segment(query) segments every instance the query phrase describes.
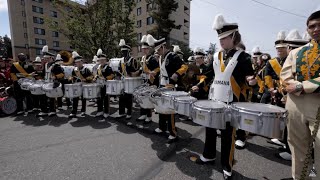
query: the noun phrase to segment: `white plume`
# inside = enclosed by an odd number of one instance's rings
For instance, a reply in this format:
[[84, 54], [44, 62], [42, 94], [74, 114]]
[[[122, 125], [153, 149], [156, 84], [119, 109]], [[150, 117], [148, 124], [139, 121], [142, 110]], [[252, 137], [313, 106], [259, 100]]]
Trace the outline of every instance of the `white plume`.
[[92, 61], [95, 62], [97, 62], [98, 58], [96, 55], [94, 56]]
[[285, 32], [286, 31], [281, 30], [277, 35], [277, 40], [285, 40], [286, 37]]
[[194, 53], [199, 52], [204, 53], [204, 50], [202, 48], [198, 47], [197, 46], [194, 50]]
[[41, 62], [41, 59], [38, 55], [35, 60], [35, 62]]
[[48, 51], [48, 46], [46, 45], [44, 46], [43, 47], [42, 52], [45, 53], [49, 52]]
[[141, 39], [141, 43], [143, 43], [147, 42], [147, 35], [143, 35]]
[[102, 53], [102, 49], [99, 48], [97, 52], [97, 56], [102, 55], [103, 51]]
[[259, 46], [255, 46], [252, 50], [252, 53], [256, 53], [261, 52], [260, 49], [260, 47]]
[[75, 51], [73, 51], [72, 54], [72, 58], [78, 57], [80, 55]]
[[302, 39], [308, 41], [312, 40], [311, 39], [311, 38], [308, 32], [306, 31], [303, 35]]
[[226, 23], [226, 22], [222, 14], [217, 14], [219, 15], [216, 15], [214, 20], [212, 28], [214, 29], [212, 30], [217, 30], [223, 28], [223, 27]]
[[300, 35], [298, 30], [296, 29], [294, 29], [290, 31], [287, 36], [285, 40], [301, 40], [302, 39], [301, 35]]
[[56, 59], [57, 60], [61, 60], [62, 59], [60, 54], [57, 54]]
[[177, 53], [175, 52], [181, 52], [181, 50], [179, 46], [180, 45], [172, 45], [173, 47], [173, 52]]
[[148, 34], [147, 37], [147, 42], [149, 46], [154, 46], [155, 42], [157, 41], [152, 35]]
[[125, 44], [126, 46], [125, 41], [124, 39], [120, 39], [119, 46], [124, 46]]

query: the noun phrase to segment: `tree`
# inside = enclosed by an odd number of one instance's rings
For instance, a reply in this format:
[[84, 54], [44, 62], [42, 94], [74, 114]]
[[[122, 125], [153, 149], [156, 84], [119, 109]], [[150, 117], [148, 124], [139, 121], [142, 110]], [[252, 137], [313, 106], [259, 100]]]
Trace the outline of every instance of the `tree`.
[[0, 36], [0, 56], [8, 58], [13, 58], [12, 51], [11, 39], [6, 35], [5, 36], [1, 37], [3, 36]]
[[172, 29], [180, 29], [182, 25], [175, 25], [175, 21], [170, 19], [170, 15], [175, 11], [176, 11], [178, 7], [178, 3], [174, 0], [146, 0], [148, 4], [149, 3], [153, 3], [152, 4], [153, 7], [157, 7], [157, 11], [155, 11], [151, 13], [151, 17], [153, 18], [156, 23], [155, 28], [150, 31], [149, 33], [153, 35], [157, 38], [166, 38], [167, 41], [170, 42], [169, 37], [169, 35]]
[[211, 43], [210, 42], [209, 48], [207, 52], [209, 54], [213, 55], [216, 51], [216, 44], [214, 43], [215, 44]]
[[82, 4], [70, 1], [64, 1], [56, 0], [54, 3], [60, 11], [63, 17], [63, 26], [56, 27], [50, 20], [46, 20], [51, 28], [56, 30], [63, 34], [68, 38], [70, 43], [79, 54], [87, 58], [92, 58], [99, 48], [103, 49], [104, 53], [110, 57], [115, 57], [119, 51], [118, 43], [121, 38], [125, 39], [128, 44], [134, 42], [133, 25], [134, 25], [133, 20], [129, 17], [134, 5], [134, 3], [130, 0], [97, 0], [93, 3], [88, 3]]

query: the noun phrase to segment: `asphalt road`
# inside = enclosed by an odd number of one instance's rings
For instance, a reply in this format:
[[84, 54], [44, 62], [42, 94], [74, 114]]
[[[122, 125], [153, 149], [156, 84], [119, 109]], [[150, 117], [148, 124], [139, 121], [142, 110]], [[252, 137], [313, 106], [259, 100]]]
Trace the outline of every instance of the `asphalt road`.
[[[153, 116], [153, 122], [142, 129], [136, 125], [140, 125], [135, 120], [139, 115], [139, 109], [135, 107], [132, 121], [134, 126], [126, 126], [127, 120], [110, 118], [106, 119], [93, 117], [96, 109], [90, 102], [87, 108], [88, 115], [84, 118], [67, 119], [70, 110], [59, 111], [58, 116], [51, 118], [47, 117], [40, 121], [33, 113], [26, 116], [0, 116], [0, 179], [8, 180], [15, 179], [60, 179], [85, 179], [136, 180], [147, 179], [180, 180], [197, 179], [201, 180], [210, 179], [222, 179], [220, 160], [220, 141], [218, 137], [217, 159], [215, 165], [197, 165], [189, 160], [190, 155], [201, 154], [204, 144], [204, 128], [189, 121], [177, 121], [178, 132], [180, 137], [179, 141], [170, 145], [166, 144], [166, 137], [153, 134], [152, 131], [157, 127], [158, 115]], [[267, 143], [265, 138], [258, 136], [249, 138], [247, 148], [243, 150], [236, 150], [235, 155], [236, 163], [234, 167], [234, 179], [251, 180], [249, 179], [275, 180], [290, 177], [290, 162], [277, 159], [274, 155], [279, 147]], [[117, 111], [117, 104], [112, 104], [112, 112]]]

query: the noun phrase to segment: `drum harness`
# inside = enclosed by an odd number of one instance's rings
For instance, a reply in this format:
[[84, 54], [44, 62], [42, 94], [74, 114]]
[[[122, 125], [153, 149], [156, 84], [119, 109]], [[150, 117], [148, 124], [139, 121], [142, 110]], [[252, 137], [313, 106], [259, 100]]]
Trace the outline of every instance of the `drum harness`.
[[317, 111], [316, 120], [313, 131], [312, 132], [312, 137], [310, 143], [309, 141], [309, 145], [307, 153], [304, 161], [303, 168], [301, 173], [300, 180], [304, 180], [306, 178], [308, 169], [309, 169], [309, 165], [312, 158], [313, 142], [314, 144], [315, 139], [319, 129], [320, 119], [320, 106]]

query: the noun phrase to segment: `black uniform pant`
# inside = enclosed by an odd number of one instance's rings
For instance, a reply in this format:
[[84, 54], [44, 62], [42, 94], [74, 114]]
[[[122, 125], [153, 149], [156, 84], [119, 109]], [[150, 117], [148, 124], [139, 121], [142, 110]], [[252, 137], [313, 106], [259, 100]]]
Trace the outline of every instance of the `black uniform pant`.
[[56, 98], [49, 98], [49, 111], [52, 112], [56, 112]]
[[152, 109], [147, 109], [141, 108], [140, 111], [140, 115], [147, 115], [147, 117], [151, 117], [152, 115]]
[[101, 97], [97, 98], [97, 102], [98, 110], [96, 111], [100, 112], [105, 111], [103, 112], [108, 114], [109, 112], [110, 100], [109, 95], [106, 94], [106, 86], [105, 86], [101, 88]]
[[125, 114], [125, 108], [127, 108], [127, 115], [131, 115], [132, 113], [133, 100], [133, 96], [134, 95], [125, 93], [121, 95], [120, 94], [119, 101], [119, 114]]
[[[68, 80], [64, 79], [59, 81], [62, 85], [62, 90], [64, 94], [65, 91], [65, 84], [68, 84], [69, 83]], [[63, 97], [58, 97], [57, 100], [57, 107], [62, 107], [63, 103], [62, 101]], [[66, 102], [67, 106], [70, 106], [71, 104], [71, 102], [69, 98], [66, 98]]]
[[[78, 105], [79, 101], [80, 98], [78, 96], [77, 98], [73, 98], [73, 102], [72, 109], [71, 113], [74, 114], [78, 113], [77, 112]], [[81, 98], [82, 105], [81, 112], [85, 112], [86, 110], [86, 99], [82, 97]]]
[[[233, 161], [235, 147], [235, 138], [236, 130], [231, 126], [229, 122], [227, 122], [226, 127], [226, 129], [221, 129], [221, 164], [223, 168], [223, 170], [230, 172], [232, 171]], [[206, 131], [205, 144], [203, 154], [204, 157], [208, 159], [212, 159], [216, 158], [216, 144], [217, 134], [216, 129], [206, 127]]]
[[41, 107], [40, 104], [40, 96], [42, 95], [31, 95], [33, 100], [33, 108], [37, 108], [37, 109]]
[[41, 112], [46, 113], [48, 113], [48, 97], [45, 95], [39, 95], [39, 102], [40, 104]]
[[159, 114], [159, 129], [160, 129], [164, 132], [168, 130], [170, 134], [171, 135], [175, 137], [177, 136], [177, 129], [175, 125], [175, 114]]
[[261, 98], [261, 101], [260, 102], [265, 104], [269, 104], [271, 101], [271, 96], [270, 92], [266, 91], [265, 91]]
[[33, 106], [32, 99], [30, 91], [22, 90], [18, 82], [14, 82], [13, 86], [14, 88], [14, 96], [17, 102], [17, 112], [25, 110], [24, 109], [23, 104], [24, 100], [26, 104], [26, 111], [34, 109], [33, 108]]

